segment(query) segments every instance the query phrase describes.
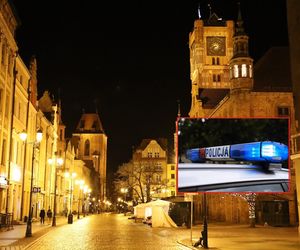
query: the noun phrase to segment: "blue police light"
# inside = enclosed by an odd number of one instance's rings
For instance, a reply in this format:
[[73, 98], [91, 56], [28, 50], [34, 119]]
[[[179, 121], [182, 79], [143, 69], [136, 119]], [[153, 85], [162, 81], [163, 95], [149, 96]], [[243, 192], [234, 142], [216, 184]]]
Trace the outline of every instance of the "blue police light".
[[236, 160], [247, 161], [262, 161], [260, 152], [261, 142], [253, 142], [249, 143], [237, 144], [231, 145], [230, 153], [230, 157]]
[[285, 145], [281, 143], [268, 141], [264, 141], [263, 143], [262, 141], [261, 152], [261, 156], [267, 160], [267, 161], [274, 162], [279, 162], [284, 161], [288, 159], [288, 146]]
[[201, 158], [199, 156], [200, 151], [199, 150], [201, 149], [197, 148], [193, 148], [195, 149], [190, 149], [186, 151], [186, 158], [192, 161], [193, 162], [201, 162], [204, 160], [201, 160]]

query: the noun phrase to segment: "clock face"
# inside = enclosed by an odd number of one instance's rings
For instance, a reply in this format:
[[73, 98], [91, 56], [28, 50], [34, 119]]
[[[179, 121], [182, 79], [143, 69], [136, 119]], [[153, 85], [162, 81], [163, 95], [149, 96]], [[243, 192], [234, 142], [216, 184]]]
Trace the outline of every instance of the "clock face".
[[207, 37], [207, 55], [210, 56], [225, 56], [225, 47], [226, 49], [225, 42], [225, 37], [221, 37], [220, 36], [216, 37]]

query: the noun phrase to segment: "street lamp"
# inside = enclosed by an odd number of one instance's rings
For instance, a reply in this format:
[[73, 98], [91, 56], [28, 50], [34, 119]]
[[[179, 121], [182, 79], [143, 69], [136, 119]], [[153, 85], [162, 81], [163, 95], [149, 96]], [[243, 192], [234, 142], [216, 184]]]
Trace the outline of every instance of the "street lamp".
[[[34, 163], [35, 159], [35, 153], [36, 149], [39, 145], [40, 141], [41, 142], [43, 134], [41, 130], [39, 129], [36, 134], [36, 138], [35, 141], [31, 142], [27, 142], [27, 144], [33, 144], [32, 159], [31, 173], [30, 186], [30, 193], [29, 208], [26, 231], [25, 237], [31, 237], [32, 235], [32, 219], [33, 211], [32, 200], [33, 182]], [[20, 138], [24, 143], [27, 139], [27, 133], [24, 131], [22, 131], [19, 135]]]
[[73, 184], [73, 180], [76, 176], [76, 174], [74, 171], [71, 175], [69, 172], [66, 172], [65, 175], [66, 178], [70, 178], [70, 205], [68, 219], [68, 224], [72, 224], [73, 222], [72, 206], [72, 196]]
[[126, 198], [128, 190], [128, 188], [121, 188], [121, 193], [125, 194], [124, 195], [124, 216], [126, 214], [126, 210], [127, 210], [125, 205], [126, 203]]
[[81, 193], [84, 187], [85, 186], [83, 186], [85, 182], [83, 181], [85, 180], [77, 180], [76, 179], [75, 184], [79, 185], [78, 201], [78, 207], [77, 211], [78, 209], [77, 214], [77, 219], [80, 219], [80, 205]]
[[87, 193], [90, 194], [91, 192], [91, 190], [86, 184], [83, 189], [84, 196], [83, 199], [84, 197], [83, 201], [84, 199], [83, 206], [83, 215], [85, 218], [86, 210], [86, 201], [87, 203], [86, 199], [86, 197], [85, 199]]
[[[62, 158], [57, 158], [55, 155], [55, 158], [53, 159], [48, 159], [48, 163], [51, 164], [55, 164], [55, 177], [54, 194], [54, 204], [53, 211], [54, 209], [52, 221], [52, 226], [56, 226], [56, 211], [57, 213], [56, 208], [57, 210], [56, 205], [57, 207], [56, 202], [56, 198], [57, 182], [57, 166], [62, 166], [64, 161], [63, 160]], [[54, 154], [56, 155], [56, 153]]]

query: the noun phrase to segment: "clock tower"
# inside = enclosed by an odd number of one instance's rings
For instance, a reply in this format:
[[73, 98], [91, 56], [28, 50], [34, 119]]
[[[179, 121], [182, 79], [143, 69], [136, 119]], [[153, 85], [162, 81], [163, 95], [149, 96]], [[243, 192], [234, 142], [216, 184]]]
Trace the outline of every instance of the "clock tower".
[[229, 62], [233, 55], [233, 45], [234, 25], [234, 21], [226, 21], [219, 17], [213, 11], [207, 20], [199, 19], [195, 21], [193, 30], [189, 35], [190, 61], [190, 74], [192, 87], [191, 90], [192, 97], [191, 104], [191, 108], [189, 114], [192, 117], [204, 117], [209, 114], [228, 93], [230, 89]]

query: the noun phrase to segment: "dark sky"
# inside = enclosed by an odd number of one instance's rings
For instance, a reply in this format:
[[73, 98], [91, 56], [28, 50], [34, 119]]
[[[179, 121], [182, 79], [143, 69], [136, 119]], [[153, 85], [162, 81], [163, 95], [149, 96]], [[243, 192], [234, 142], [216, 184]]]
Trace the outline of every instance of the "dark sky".
[[[31, 55], [36, 54], [38, 66], [38, 83], [39, 97], [46, 89], [57, 97], [60, 88], [63, 112], [63, 120], [66, 126], [68, 136], [72, 133], [80, 118], [83, 108], [87, 112], [94, 112], [96, 103], [108, 140], [108, 171], [116, 169], [119, 164], [130, 160], [132, 146], [137, 146], [143, 138], [166, 137], [171, 140], [174, 132], [177, 113], [177, 100], [180, 99], [182, 116], [187, 116], [190, 108], [190, 90], [188, 37], [197, 16], [197, 9], [200, 1], [202, 18], [206, 18], [209, 12], [206, 3], [211, 2], [212, 10], [225, 19], [237, 19], [237, 0], [201, 0], [171, 1], [167, 0], [135, 1], [127, 1], [31, 0], [13, 0], [21, 22], [16, 38], [20, 54], [27, 65]], [[241, 0], [241, 7], [246, 31], [250, 37], [250, 53], [256, 62], [271, 46], [287, 45], [286, 16], [286, 0]]]

